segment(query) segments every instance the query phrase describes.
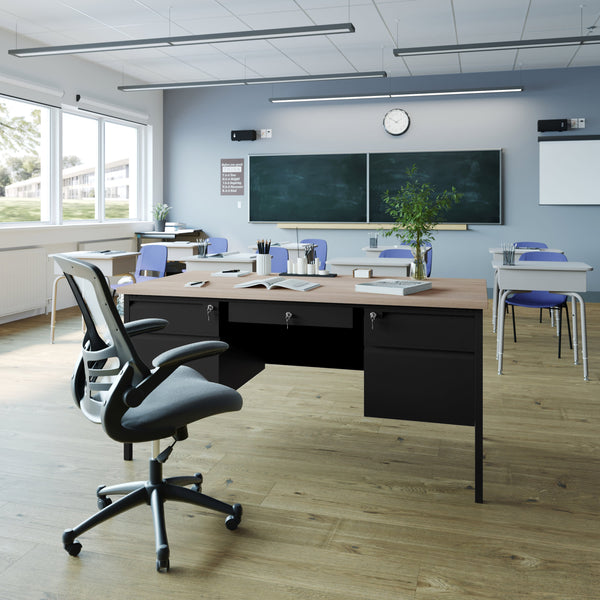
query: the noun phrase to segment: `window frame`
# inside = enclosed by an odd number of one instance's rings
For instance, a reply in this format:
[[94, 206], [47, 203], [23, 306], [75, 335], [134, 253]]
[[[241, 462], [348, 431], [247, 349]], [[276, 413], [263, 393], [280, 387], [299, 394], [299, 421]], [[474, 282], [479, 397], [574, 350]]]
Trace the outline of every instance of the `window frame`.
[[[4, 98], [49, 110], [49, 148], [40, 151], [48, 155], [49, 184], [48, 195], [47, 220], [41, 220], [46, 210], [42, 207], [39, 221], [0, 221], [0, 229], [27, 227], [41, 228], [45, 227], [66, 226], [70, 227], [79, 225], [132, 223], [149, 220], [145, 215], [150, 209], [149, 200], [145, 201], [151, 195], [148, 193], [152, 167], [147, 157], [151, 155], [151, 150], [148, 146], [151, 139], [151, 125], [130, 120], [63, 105], [59, 107], [7, 94], [0, 93], [0, 103]], [[96, 190], [95, 218], [91, 219], [63, 220], [62, 186], [63, 116], [66, 114], [88, 118], [96, 121], [98, 132], [98, 152], [96, 170], [97, 179]], [[137, 195], [134, 208], [136, 217], [106, 219], [105, 211], [105, 128], [106, 122], [134, 128], [137, 133], [137, 174], [136, 181]]]

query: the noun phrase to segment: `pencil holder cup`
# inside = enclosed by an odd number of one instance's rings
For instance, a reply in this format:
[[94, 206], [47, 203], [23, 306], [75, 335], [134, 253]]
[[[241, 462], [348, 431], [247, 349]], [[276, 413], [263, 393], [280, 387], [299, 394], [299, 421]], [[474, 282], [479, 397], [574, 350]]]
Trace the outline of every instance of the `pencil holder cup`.
[[297, 259], [297, 274], [306, 274], [307, 264], [306, 258], [304, 257], [300, 257], [298, 258]]
[[271, 256], [268, 254], [258, 254], [256, 257], [256, 268], [257, 274], [262, 275], [266, 275], [271, 273]]

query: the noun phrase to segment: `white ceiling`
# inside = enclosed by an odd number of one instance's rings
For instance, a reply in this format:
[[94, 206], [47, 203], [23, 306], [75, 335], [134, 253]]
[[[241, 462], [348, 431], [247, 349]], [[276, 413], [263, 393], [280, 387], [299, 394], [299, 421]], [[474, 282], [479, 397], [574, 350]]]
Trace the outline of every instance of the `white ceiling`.
[[[403, 47], [600, 34], [600, 0], [420, 0], [2, 0], [0, 7], [0, 26], [15, 34], [15, 47], [70, 44], [221, 32], [352, 22], [356, 29], [355, 33], [325, 36], [194, 46], [92, 53], [81, 56], [122, 73], [123, 83], [135, 83], [134, 79], [149, 83], [309, 75], [325, 73], [384, 70], [392, 77], [546, 68], [600, 66], [600, 44], [582, 47], [499, 51], [427, 57], [394, 58], [392, 48]], [[15, 61], [33, 61], [37, 58], [14, 58]]]

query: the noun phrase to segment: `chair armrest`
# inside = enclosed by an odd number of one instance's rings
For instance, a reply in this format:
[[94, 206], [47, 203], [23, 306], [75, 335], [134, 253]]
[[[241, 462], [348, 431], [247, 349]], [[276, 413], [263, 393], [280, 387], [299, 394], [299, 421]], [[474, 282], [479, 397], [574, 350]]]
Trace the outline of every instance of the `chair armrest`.
[[141, 319], [124, 323], [125, 330], [130, 337], [141, 333], [146, 333], [160, 330], [168, 325], [168, 320], [157, 318], [148, 318], [146, 319]]
[[153, 359], [152, 365], [158, 369], [168, 367], [176, 367], [192, 360], [211, 356], [225, 352], [229, 347], [227, 343], [220, 341], [202, 341], [181, 346], [164, 352]]
[[227, 343], [220, 341], [204, 341], [189, 344], [166, 351], [157, 356], [152, 363], [155, 369], [151, 374], [138, 384], [135, 388], [131, 389], [124, 394], [124, 402], [129, 407], [135, 407], [140, 405], [145, 397], [153, 390], [157, 388], [177, 368], [183, 364], [192, 360], [212, 356], [226, 351], [230, 347]]

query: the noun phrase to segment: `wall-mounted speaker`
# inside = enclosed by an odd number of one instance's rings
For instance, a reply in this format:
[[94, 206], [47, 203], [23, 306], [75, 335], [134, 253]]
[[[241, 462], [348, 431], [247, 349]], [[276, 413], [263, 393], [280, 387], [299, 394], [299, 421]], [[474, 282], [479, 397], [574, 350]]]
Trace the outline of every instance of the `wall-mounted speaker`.
[[257, 138], [257, 134], [255, 130], [231, 130], [231, 141], [255, 141]]
[[559, 131], [566, 131], [568, 128], [569, 119], [563, 119], [538, 120], [537, 124], [538, 132]]

